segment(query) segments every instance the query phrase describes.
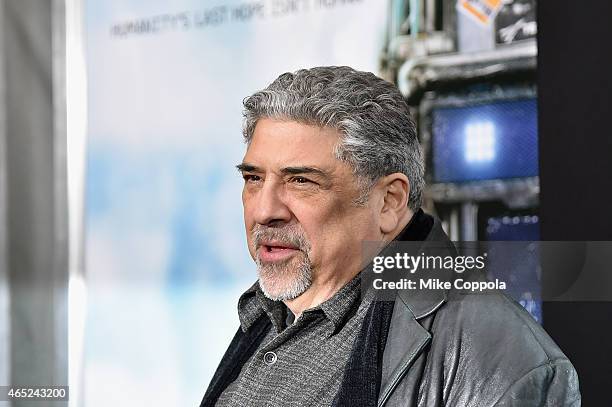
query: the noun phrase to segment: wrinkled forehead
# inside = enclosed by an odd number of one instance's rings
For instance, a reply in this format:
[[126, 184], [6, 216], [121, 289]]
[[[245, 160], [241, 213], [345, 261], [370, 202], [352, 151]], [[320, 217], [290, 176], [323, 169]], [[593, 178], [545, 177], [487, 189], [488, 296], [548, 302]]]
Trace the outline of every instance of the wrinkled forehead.
[[336, 158], [336, 147], [340, 141], [341, 133], [333, 128], [309, 125], [293, 121], [263, 118], [258, 121], [244, 157], [244, 162], [271, 169], [289, 166], [315, 166], [330, 170], [346, 164]]

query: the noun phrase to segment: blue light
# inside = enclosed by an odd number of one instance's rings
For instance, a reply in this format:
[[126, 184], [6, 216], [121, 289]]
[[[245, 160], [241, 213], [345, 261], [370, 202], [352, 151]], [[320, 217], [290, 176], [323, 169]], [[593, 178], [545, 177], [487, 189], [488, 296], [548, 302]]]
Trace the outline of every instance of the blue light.
[[491, 103], [456, 107], [435, 107], [432, 112], [432, 158], [434, 182], [455, 182], [530, 177], [538, 175], [538, 153], [537, 104], [535, 98], [506, 101], [496, 101]]
[[465, 127], [465, 136], [464, 157], [466, 162], [471, 163], [479, 163], [490, 162], [494, 160], [496, 155], [495, 146], [496, 146], [495, 137], [495, 125], [490, 121], [482, 121], [478, 122], [470, 122]]

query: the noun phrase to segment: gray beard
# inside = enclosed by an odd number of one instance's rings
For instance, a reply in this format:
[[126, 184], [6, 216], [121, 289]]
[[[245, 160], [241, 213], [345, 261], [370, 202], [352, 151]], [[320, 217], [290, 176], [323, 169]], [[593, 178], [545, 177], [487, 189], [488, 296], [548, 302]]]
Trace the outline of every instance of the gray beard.
[[312, 285], [312, 265], [308, 256], [304, 253], [300, 253], [298, 258], [293, 258], [281, 263], [272, 263], [264, 264], [257, 255], [256, 261], [260, 287], [265, 296], [270, 299], [276, 301], [290, 300], [296, 298], [305, 292]]

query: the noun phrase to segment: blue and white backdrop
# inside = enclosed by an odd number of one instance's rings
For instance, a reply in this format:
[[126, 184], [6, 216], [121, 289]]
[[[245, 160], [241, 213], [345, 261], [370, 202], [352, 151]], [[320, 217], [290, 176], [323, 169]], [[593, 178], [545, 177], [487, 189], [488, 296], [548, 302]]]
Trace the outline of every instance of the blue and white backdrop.
[[376, 72], [384, 43], [388, 1], [379, 0], [174, 0], [87, 0], [85, 17], [88, 83], [88, 145], [86, 191], [86, 251], [87, 313], [84, 356], [85, 406], [197, 406], [217, 364], [238, 325], [236, 306], [238, 295], [255, 280], [255, 269], [247, 253], [240, 196], [242, 181], [234, 169], [244, 152], [241, 136], [241, 99], [264, 86], [282, 72], [319, 65], [345, 65]]

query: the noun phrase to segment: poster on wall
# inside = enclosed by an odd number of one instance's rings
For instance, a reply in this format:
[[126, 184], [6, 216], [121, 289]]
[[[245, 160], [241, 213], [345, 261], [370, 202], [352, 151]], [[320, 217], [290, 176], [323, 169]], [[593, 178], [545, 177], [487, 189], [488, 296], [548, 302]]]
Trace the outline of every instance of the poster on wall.
[[86, 0], [86, 37], [88, 80], [88, 137], [86, 215], [86, 277], [88, 300], [84, 361], [85, 406], [144, 406], [197, 405], [238, 323], [236, 305], [239, 294], [255, 281], [255, 268], [247, 252], [240, 195], [243, 182], [234, 168], [244, 154], [241, 132], [243, 98], [261, 88], [283, 72], [320, 65], [348, 65], [360, 70], [377, 71], [385, 39], [387, 2], [372, 0], [159, 1], [113, 0]]
[[497, 44], [506, 44], [527, 39], [534, 38], [537, 34], [536, 7], [535, 0], [506, 0], [503, 7], [497, 16], [495, 23], [496, 41]]

